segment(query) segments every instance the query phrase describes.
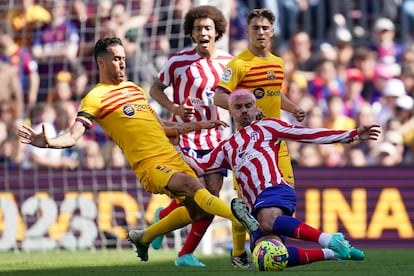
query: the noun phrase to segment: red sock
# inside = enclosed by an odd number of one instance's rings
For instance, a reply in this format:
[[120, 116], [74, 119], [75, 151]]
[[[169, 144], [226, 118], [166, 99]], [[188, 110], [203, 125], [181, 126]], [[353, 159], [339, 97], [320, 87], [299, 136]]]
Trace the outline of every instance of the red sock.
[[199, 244], [207, 229], [211, 223], [214, 217], [215, 216], [211, 216], [210, 218], [204, 220], [193, 222], [189, 233], [181, 250], [178, 255], [180, 257], [183, 255], [188, 254], [192, 254], [195, 250]]
[[182, 205], [178, 203], [177, 200], [173, 199], [168, 206], [164, 208], [164, 209], [160, 211], [159, 215], [160, 219], [166, 216], [175, 209], [180, 206]]
[[320, 249], [309, 249], [297, 248], [299, 255], [299, 264], [302, 265], [307, 264], [318, 261], [322, 261], [325, 260], [324, 254], [322, 250]]
[[294, 233], [294, 237], [298, 239], [308, 241], [312, 241], [316, 243], [318, 243], [318, 240], [322, 232], [302, 222], [295, 228]]

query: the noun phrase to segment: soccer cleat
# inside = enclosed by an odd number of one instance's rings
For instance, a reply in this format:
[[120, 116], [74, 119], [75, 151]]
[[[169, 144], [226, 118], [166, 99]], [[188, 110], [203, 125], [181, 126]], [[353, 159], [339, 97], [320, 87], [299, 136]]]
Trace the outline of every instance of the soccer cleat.
[[[159, 235], [161, 236], [157, 236], [151, 243], [151, 246], [155, 249], [160, 249], [162, 245], [162, 240], [163, 242], [164, 235]], [[163, 207], [159, 207], [156, 211], [154, 217], [154, 223], [158, 222], [160, 219], [159, 214], [160, 216], [160, 211], [163, 210]]]
[[328, 248], [334, 251], [335, 254], [335, 258], [342, 260], [345, 260], [350, 259], [350, 245], [348, 241], [344, 239], [344, 237], [342, 233], [334, 233], [336, 234], [332, 234], [332, 236], [327, 247]]
[[350, 250], [350, 258], [351, 260], [360, 261], [365, 259], [365, 255], [363, 251], [355, 247], [351, 247]]
[[176, 258], [175, 263], [176, 266], [186, 266], [201, 267], [205, 267], [206, 265], [198, 260], [193, 254], [185, 254], [181, 256]]
[[234, 198], [231, 202], [231, 209], [233, 214], [239, 222], [243, 224], [250, 232], [254, 232], [255, 231], [259, 228], [260, 224], [259, 223], [250, 213], [247, 206], [242, 200], [238, 198]]
[[138, 257], [142, 260], [140, 261], [148, 261], [148, 253], [149, 245], [145, 245], [141, 240], [142, 237], [144, 233], [144, 230], [133, 230], [129, 231], [127, 239], [132, 243], [135, 245], [136, 249], [137, 257]]
[[252, 265], [250, 261], [246, 252], [245, 252], [239, 256], [234, 256], [230, 255], [230, 257], [231, 263], [234, 268], [238, 268], [247, 269], [251, 267]]

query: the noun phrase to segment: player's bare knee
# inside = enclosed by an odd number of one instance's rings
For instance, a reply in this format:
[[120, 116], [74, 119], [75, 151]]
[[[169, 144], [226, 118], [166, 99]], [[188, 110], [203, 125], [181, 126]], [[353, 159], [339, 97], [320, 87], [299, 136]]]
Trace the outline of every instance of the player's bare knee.
[[273, 225], [272, 221], [268, 220], [259, 220], [260, 226], [260, 230], [265, 233], [272, 233], [273, 231]]
[[188, 197], [193, 198], [196, 191], [202, 188], [204, 188], [204, 185], [192, 177], [188, 175], [181, 173], [176, 173], [170, 180], [168, 184], [168, 189], [174, 193], [174, 194], [187, 196]]

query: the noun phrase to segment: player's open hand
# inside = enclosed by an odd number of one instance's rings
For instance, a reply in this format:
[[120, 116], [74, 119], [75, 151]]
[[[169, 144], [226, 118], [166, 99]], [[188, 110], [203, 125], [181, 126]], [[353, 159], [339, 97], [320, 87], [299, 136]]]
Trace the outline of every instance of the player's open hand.
[[20, 136], [20, 141], [25, 144], [30, 144], [41, 148], [45, 148], [49, 146], [48, 140], [46, 136], [45, 129], [45, 127], [42, 123], [42, 132], [36, 132], [30, 127], [26, 125], [23, 125], [19, 128], [18, 133], [19, 138]]
[[379, 137], [381, 133], [380, 126], [381, 125], [370, 125], [368, 126], [361, 126], [357, 128], [358, 135], [361, 141], [362, 140], [378, 140]]

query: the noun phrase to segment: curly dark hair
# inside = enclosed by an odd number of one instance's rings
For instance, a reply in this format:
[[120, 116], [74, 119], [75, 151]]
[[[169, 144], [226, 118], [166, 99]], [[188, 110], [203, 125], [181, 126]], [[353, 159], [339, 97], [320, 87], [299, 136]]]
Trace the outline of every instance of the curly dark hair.
[[215, 24], [215, 28], [218, 34], [214, 41], [221, 39], [226, 30], [227, 26], [227, 22], [223, 14], [220, 10], [213, 6], [207, 5], [203, 5], [201, 6], [195, 7], [189, 10], [189, 12], [185, 15], [184, 24], [184, 31], [185, 35], [191, 36], [195, 19], [208, 18], [213, 20]]
[[121, 39], [117, 37], [105, 37], [107, 38], [102, 38], [97, 41], [94, 48], [94, 58], [96, 63], [97, 61], [97, 57], [102, 56], [108, 53], [108, 46], [116, 45], [120, 45], [123, 46]]
[[259, 8], [261, 9], [254, 9], [249, 12], [247, 16], [247, 23], [250, 24], [251, 20], [256, 17], [263, 17], [267, 19], [268, 19], [272, 26], [275, 21], [275, 16], [273, 12], [269, 9], [263, 8]]

